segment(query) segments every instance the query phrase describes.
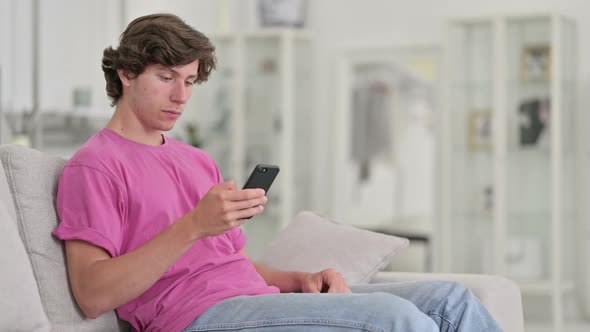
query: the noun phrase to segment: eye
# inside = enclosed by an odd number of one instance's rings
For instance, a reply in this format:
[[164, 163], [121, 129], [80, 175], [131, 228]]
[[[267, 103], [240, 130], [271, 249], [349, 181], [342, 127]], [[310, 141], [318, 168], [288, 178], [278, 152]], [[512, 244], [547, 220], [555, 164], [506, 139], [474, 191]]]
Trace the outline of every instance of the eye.
[[187, 81], [185, 83], [186, 86], [192, 86], [195, 84], [193, 83], [195, 82]]
[[160, 79], [163, 81], [167, 82], [172, 80], [172, 78], [168, 76], [160, 75]]

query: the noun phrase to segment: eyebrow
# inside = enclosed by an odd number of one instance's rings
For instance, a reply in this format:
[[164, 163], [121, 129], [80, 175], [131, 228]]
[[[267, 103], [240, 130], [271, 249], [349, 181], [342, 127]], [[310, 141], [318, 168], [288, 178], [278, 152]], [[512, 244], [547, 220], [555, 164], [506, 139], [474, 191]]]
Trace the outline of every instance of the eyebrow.
[[[161, 70], [170, 72], [177, 76], [181, 76], [179, 72], [169, 67], [162, 66], [160, 69]], [[196, 82], [196, 80], [198, 77], [198, 73], [196, 74], [190, 75], [186, 78], [189, 79], [194, 79]]]

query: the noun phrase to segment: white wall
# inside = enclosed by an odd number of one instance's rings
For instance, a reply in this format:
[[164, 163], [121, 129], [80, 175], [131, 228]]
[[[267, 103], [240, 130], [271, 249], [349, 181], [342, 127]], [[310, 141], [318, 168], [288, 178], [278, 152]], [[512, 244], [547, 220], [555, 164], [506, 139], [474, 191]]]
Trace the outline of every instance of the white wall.
[[158, 12], [167, 12], [176, 14], [183, 18], [186, 22], [205, 34], [209, 33], [216, 32], [218, 17], [218, 2], [224, 1], [206, 0], [152, 0], [148, 1], [142, 0], [127, 0], [127, 22], [129, 22], [134, 18], [143, 15]]
[[121, 27], [119, 23], [117, 1], [113, 0], [105, 1], [96, 1], [54, 0], [52, 1], [40, 1], [40, 28], [41, 32], [40, 41], [40, 75], [41, 85], [40, 104], [42, 110], [67, 109], [72, 106], [72, 89], [79, 86], [91, 87], [93, 92], [92, 99], [97, 108], [108, 108], [108, 103], [104, 96], [104, 80], [101, 69], [102, 50], [108, 45], [114, 44]]
[[1, 24], [0, 39], [0, 65], [2, 68], [2, 90], [3, 106], [18, 109], [25, 107], [30, 107], [31, 91], [31, 68], [30, 64], [32, 60], [30, 35], [21, 34], [20, 31], [30, 31], [31, 19], [31, 6], [30, 1], [0, 0], [0, 20]]
[[[97, 109], [108, 108], [108, 102], [104, 90], [105, 84], [101, 66], [102, 52], [106, 46], [117, 46], [119, 36], [123, 29], [121, 15], [121, 5], [126, 2], [127, 16], [124, 20], [126, 24], [133, 18], [144, 14], [161, 11], [172, 12], [182, 16], [186, 21], [204, 31], [213, 31], [217, 22], [216, 15], [210, 15], [218, 7], [212, 0], [190, 1], [90, 0], [81, 1], [73, 0], [41, 0], [39, 18], [40, 42], [40, 106], [42, 110], [69, 109], [72, 105], [72, 88], [79, 86], [87, 86], [92, 88], [92, 98]], [[4, 105], [18, 110], [31, 108], [32, 70], [32, 35], [31, 16], [32, 0], [0, 0], [0, 62], [3, 74], [2, 80]]]
[[[103, 98], [99, 93], [104, 89], [104, 80], [100, 71], [101, 46], [114, 41], [115, 32], [120, 30], [120, 26], [115, 26], [106, 19], [116, 13], [113, 7], [115, 0], [95, 1], [54, 0], [52, 1], [40, 1], [39, 25], [40, 51], [40, 104], [42, 109], [70, 108], [71, 104], [71, 89], [75, 86], [90, 86], [101, 91], [96, 90], [93, 97], [96, 101]], [[31, 16], [32, 0], [1, 0], [0, 20], [3, 24], [3, 32], [0, 36], [0, 64], [8, 69], [3, 79], [6, 87], [2, 89], [6, 105], [17, 110], [30, 109], [32, 105], [32, 21]]]

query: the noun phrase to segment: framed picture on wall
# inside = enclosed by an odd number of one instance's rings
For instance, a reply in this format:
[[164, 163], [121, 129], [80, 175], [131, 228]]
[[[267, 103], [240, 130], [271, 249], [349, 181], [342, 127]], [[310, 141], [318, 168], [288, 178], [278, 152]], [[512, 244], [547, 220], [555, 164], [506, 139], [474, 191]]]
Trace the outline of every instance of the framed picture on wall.
[[551, 50], [549, 45], [531, 45], [523, 48], [521, 64], [521, 76], [523, 81], [546, 81], [550, 79], [551, 75]]
[[539, 147], [548, 147], [550, 144], [550, 128], [551, 106], [551, 101], [549, 97], [545, 97], [543, 98], [534, 98], [526, 99], [521, 101], [518, 108], [519, 116], [519, 145], [524, 148]]
[[470, 150], [474, 151], [481, 150], [487, 150], [491, 149], [492, 143], [492, 128], [493, 124], [492, 119], [492, 112], [485, 110], [483, 111], [478, 111], [470, 112], [468, 118], [468, 143]]
[[307, 0], [258, 0], [258, 14], [261, 26], [264, 27], [270, 27], [285, 26], [301, 28], [305, 27], [307, 4]]

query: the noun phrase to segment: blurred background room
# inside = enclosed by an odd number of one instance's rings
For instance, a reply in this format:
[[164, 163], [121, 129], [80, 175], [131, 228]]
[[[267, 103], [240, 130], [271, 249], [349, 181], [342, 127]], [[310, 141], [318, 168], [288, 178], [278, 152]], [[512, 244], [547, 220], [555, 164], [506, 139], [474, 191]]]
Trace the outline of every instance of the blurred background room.
[[527, 331], [590, 331], [590, 180], [589, 107], [590, 85], [590, 0], [413, 0], [0, 0], [0, 144], [21, 144], [67, 159], [113, 115], [100, 66], [104, 47], [117, 46], [119, 35], [135, 17], [156, 12], [173, 12], [212, 39], [216, 47], [217, 69], [208, 81], [196, 87], [182, 117], [168, 135], [208, 151], [218, 163], [224, 177], [242, 185], [255, 163], [278, 164], [282, 170], [270, 192], [266, 212], [245, 225], [250, 255], [255, 258], [299, 210], [313, 210], [336, 221], [384, 233], [407, 236], [412, 245], [386, 268], [401, 271], [500, 274], [517, 281], [522, 291]]

